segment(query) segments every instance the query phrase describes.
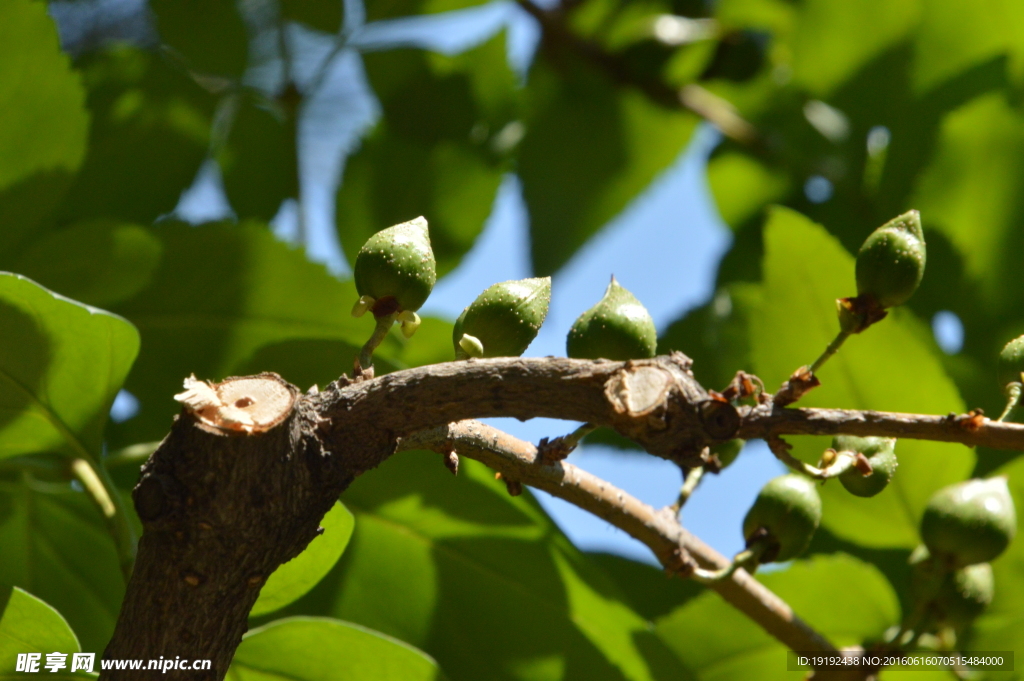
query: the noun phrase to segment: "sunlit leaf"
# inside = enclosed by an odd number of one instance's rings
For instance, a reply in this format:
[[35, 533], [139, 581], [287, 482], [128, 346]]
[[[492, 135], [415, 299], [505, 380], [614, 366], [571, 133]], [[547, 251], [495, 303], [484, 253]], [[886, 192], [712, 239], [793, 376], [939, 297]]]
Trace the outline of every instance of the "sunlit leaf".
[[4, 669], [4, 676], [10, 679], [9, 673], [16, 669], [18, 655], [26, 653], [40, 653], [38, 672], [54, 673], [44, 667], [47, 661], [46, 654], [57, 651], [68, 655], [64, 660], [65, 667], [59, 672], [61, 678], [91, 678], [88, 674], [70, 673], [71, 655], [81, 650], [76, 636], [60, 613], [43, 601], [20, 588], [6, 589], [0, 588], [0, 603], [7, 601], [0, 613], [0, 669]]

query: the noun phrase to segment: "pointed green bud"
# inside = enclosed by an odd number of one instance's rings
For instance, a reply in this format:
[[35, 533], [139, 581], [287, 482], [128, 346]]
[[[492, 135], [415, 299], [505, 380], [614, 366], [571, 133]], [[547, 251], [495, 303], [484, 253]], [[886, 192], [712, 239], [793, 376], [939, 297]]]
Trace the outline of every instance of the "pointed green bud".
[[613, 277], [602, 299], [578, 318], [571, 328], [567, 338], [567, 353], [569, 357], [581, 359], [597, 359], [601, 358], [619, 361], [654, 357], [657, 346], [657, 334], [653, 320], [647, 310], [632, 293], [623, 287]]
[[414, 311], [420, 308], [429, 295], [436, 281], [436, 265], [429, 238], [427, 222], [422, 216], [411, 221], [393, 226], [378, 232], [368, 239], [357, 255], [354, 268], [355, 285], [360, 296], [369, 296], [376, 300], [372, 310], [377, 317], [407, 310]]
[[805, 550], [820, 522], [822, 514], [822, 505], [815, 483], [807, 477], [797, 474], [788, 474], [771, 479], [762, 489], [743, 521], [743, 533], [748, 545], [757, 540], [760, 530], [764, 530], [770, 543], [769, 548], [762, 558], [762, 562], [787, 561]]
[[876, 230], [866, 239], [857, 256], [856, 263], [856, 279], [859, 295], [871, 295], [882, 308], [891, 308], [905, 303], [912, 295], [922, 280], [926, 259], [926, 250], [919, 212], [914, 209], [895, 218]]
[[945, 487], [933, 495], [926, 508], [921, 523], [921, 537], [932, 555], [957, 567], [991, 561], [1005, 550], [1015, 535], [1016, 519], [1014, 503], [1004, 476], [988, 479], [975, 479]]
[[887, 487], [893, 476], [898, 464], [894, 449], [896, 444], [896, 438], [867, 437], [863, 438], [845, 435], [840, 435], [833, 439], [832, 448], [838, 452], [862, 453], [871, 466], [872, 472], [866, 475], [855, 466], [839, 474], [839, 480], [846, 490], [857, 496], [864, 497], [875, 496]]
[[1000, 386], [1005, 387], [1011, 383], [1023, 383], [1022, 372], [1024, 372], [1024, 336], [1020, 336], [1006, 344], [1000, 353], [998, 361], [998, 378]]
[[[551, 277], [508, 281], [492, 285], [479, 295], [459, 316], [453, 330], [453, 340], [457, 356], [497, 357], [518, 356], [524, 352], [536, 336], [547, 315], [551, 296]], [[469, 336], [470, 350], [463, 344], [464, 336]], [[482, 348], [477, 355], [477, 343]]]

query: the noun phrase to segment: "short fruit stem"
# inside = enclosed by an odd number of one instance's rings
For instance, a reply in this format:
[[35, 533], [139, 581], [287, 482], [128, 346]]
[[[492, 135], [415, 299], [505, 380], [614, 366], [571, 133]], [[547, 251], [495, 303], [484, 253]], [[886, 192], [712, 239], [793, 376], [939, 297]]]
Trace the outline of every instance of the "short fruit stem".
[[824, 363], [836, 353], [850, 335], [850, 332], [841, 330], [833, 340], [827, 347], [820, 357], [811, 365], [809, 371], [813, 374], [819, 370]]
[[738, 569], [743, 568], [752, 574], [756, 571], [762, 557], [769, 547], [769, 541], [766, 537], [757, 540], [746, 549], [736, 554], [728, 566], [712, 571], [696, 568], [692, 576], [693, 579], [703, 584], [714, 584], [730, 579]]
[[1024, 388], [1021, 383], [1010, 383], [1007, 389], [1008, 399], [1007, 403], [1002, 413], [996, 420], [998, 422], [1003, 422], [1013, 411], [1019, 404], [1022, 393], [1022, 388]]
[[683, 507], [698, 487], [703, 477], [705, 470], [703, 466], [698, 466], [688, 471], [679, 492], [677, 500], [672, 507], [677, 514], [681, 511]]
[[363, 347], [359, 355], [359, 361], [360, 367], [364, 370], [368, 369], [372, 366], [374, 350], [383, 342], [396, 319], [397, 314], [391, 314], [377, 318], [375, 328], [370, 338]]

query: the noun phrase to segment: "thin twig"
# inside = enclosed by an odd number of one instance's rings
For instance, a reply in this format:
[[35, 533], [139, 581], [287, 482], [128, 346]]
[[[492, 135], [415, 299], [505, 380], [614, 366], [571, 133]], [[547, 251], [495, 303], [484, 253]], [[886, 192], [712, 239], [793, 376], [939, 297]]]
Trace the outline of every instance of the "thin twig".
[[[425, 449], [446, 454], [454, 449], [459, 455], [475, 459], [500, 472], [503, 476], [546, 491], [602, 518], [647, 545], [667, 568], [678, 568], [680, 555], [692, 557], [700, 568], [707, 570], [727, 569], [732, 562], [684, 529], [670, 510], [657, 510], [605, 481], [566, 462], [540, 463], [536, 446], [476, 421], [463, 421], [416, 433], [403, 439], [400, 450]], [[788, 605], [744, 570], [738, 569], [727, 579], [710, 585], [726, 600], [791, 649], [835, 653], [836, 649], [825, 638], [796, 616]]]

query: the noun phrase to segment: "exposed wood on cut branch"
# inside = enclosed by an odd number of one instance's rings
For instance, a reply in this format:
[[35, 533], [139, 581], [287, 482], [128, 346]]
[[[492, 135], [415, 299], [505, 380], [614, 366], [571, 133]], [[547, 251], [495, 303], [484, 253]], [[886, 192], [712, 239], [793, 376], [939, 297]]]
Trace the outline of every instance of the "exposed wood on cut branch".
[[[401, 449], [429, 449], [445, 454], [454, 449], [459, 455], [475, 459], [502, 473], [504, 477], [544, 490], [600, 517], [647, 545], [668, 569], [681, 569], [680, 556], [691, 556], [702, 568], [719, 569], [729, 564], [729, 560], [688, 532], [669, 509], [657, 510], [607, 482], [567, 462], [544, 463], [539, 459], [536, 447], [489, 426], [473, 421], [463, 421], [416, 434], [403, 440]], [[788, 605], [741, 568], [731, 578], [712, 586], [721, 596], [791, 649], [835, 653], [837, 649], [795, 615]]]

